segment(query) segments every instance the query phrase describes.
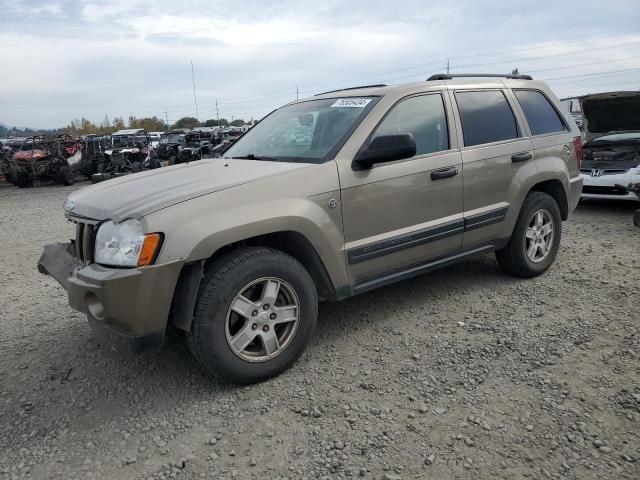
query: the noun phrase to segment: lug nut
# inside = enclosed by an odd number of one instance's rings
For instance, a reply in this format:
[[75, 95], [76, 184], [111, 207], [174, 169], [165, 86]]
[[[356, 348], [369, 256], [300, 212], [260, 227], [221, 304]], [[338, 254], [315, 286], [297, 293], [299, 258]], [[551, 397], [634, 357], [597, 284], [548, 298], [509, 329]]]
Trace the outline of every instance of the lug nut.
[[270, 319], [273, 320], [274, 320], [278, 317], [277, 316], [275, 313], [271, 313], [270, 315]]
[[270, 307], [270, 305], [268, 304], [264, 304], [263, 306], [263, 310], [268, 310]]
[[269, 330], [269, 326], [268, 325], [264, 325], [263, 327], [263, 331], [266, 332]]
[[253, 310], [255, 311], [252, 311], [252, 316], [254, 316], [254, 317], [258, 315], [258, 311], [257, 310]]
[[256, 330], [258, 329], [258, 325], [255, 323], [253, 324], [252, 325], [252, 330]]

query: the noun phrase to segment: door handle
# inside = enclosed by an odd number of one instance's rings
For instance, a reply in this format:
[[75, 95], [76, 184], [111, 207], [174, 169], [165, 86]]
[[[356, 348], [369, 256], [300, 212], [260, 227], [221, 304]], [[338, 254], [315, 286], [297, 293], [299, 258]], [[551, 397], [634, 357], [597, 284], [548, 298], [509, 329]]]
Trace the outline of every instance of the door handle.
[[520, 152], [512, 155], [511, 159], [513, 163], [518, 163], [527, 161], [531, 159], [533, 155], [529, 152]]
[[437, 170], [431, 172], [431, 178], [433, 181], [443, 179], [455, 176], [458, 174], [458, 170], [453, 167], [449, 167], [451, 168], [448, 168]]

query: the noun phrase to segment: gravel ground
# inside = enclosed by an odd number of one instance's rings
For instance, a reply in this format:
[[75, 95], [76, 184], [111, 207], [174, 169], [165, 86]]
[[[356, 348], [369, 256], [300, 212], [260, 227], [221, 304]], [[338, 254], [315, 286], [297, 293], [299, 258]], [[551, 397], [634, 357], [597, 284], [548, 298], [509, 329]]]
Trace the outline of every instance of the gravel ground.
[[38, 274], [35, 265], [44, 244], [69, 238], [73, 231], [62, 215], [63, 200], [74, 189], [55, 186], [23, 190], [0, 186], [0, 420], [0, 479], [27, 478], [78, 479], [252, 478], [261, 479], [339, 478], [412, 479], [485, 478], [640, 479], [640, 229], [631, 226], [632, 204], [584, 203], [564, 226], [563, 242], [555, 266], [542, 277], [523, 282], [501, 274], [492, 256], [486, 256], [336, 304], [322, 304], [316, 336], [301, 360], [289, 372], [262, 384], [238, 389], [205, 375], [192, 360], [182, 338], [171, 337], [162, 352], [127, 358], [97, 344], [82, 316], [69, 308], [63, 290], [52, 279]]

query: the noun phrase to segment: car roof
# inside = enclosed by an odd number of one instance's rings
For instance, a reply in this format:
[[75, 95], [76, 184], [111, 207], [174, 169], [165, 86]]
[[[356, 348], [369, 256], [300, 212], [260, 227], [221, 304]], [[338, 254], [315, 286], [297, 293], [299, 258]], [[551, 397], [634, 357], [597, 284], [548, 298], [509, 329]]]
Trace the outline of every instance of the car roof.
[[547, 90], [546, 83], [527, 79], [524, 75], [520, 78], [509, 78], [502, 76], [485, 77], [481, 76], [454, 77], [443, 80], [439, 79], [396, 85], [368, 85], [324, 92], [311, 97], [317, 99], [343, 97], [374, 96], [382, 96], [391, 95], [401, 97], [422, 91], [437, 90], [442, 90], [453, 87], [476, 88], [523, 88]]

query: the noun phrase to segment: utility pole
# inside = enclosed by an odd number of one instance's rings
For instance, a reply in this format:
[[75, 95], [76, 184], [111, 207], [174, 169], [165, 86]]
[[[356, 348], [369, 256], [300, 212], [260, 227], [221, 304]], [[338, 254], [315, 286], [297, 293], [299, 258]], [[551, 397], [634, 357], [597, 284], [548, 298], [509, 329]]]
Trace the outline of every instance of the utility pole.
[[198, 126], [199, 124], [199, 117], [197, 101], [196, 92], [195, 82], [194, 69], [193, 63], [194, 62], [190, 61], [191, 65], [192, 77], [193, 89], [194, 97], [194, 101], [196, 113], [196, 119], [198, 122]]
[[217, 124], [219, 128], [220, 126], [220, 120], [219, 116], [218, 103], [217, 98], [215, 103], [216, 107], [216, 112]]
[[167, 133], [169, 130], [168, 112], [166, 108], [166, 106], [164, 111], [165, 115], [166, 129]]
[[448, 57], [446, 67], [446, 73], [449, 74], [450, 72], [450, 60]]

